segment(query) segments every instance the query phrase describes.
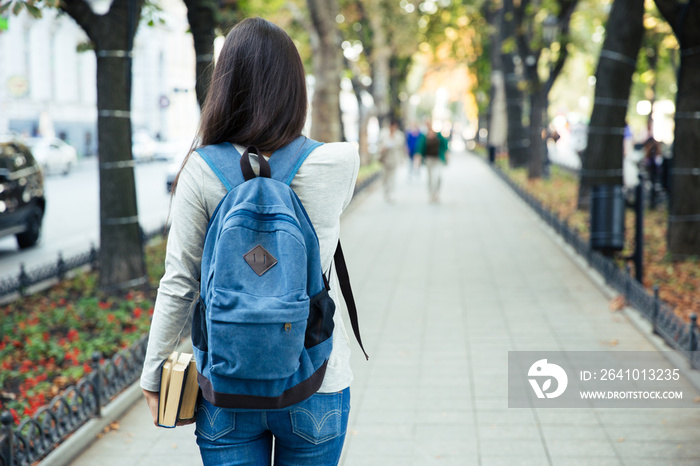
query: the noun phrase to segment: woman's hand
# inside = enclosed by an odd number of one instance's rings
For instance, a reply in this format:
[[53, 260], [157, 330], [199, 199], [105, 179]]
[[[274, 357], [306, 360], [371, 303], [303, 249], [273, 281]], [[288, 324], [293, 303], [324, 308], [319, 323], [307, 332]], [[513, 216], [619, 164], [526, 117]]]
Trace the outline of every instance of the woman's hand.
[[[152, 415], [154, 425], [158, 427], [159, 392], [154, 392], [143, 389], [142, 388], [149, 409]], [[195, 422], [195, 418], [188, 420], [181, 420], [177, 421], [177, 426], [181, 426], [191, 424]]]
[[158, 419], [159, 397], [159, 392], [154, 392], [142, 389], [149, 409], [152, 415], [154, 425], [158, 426]]

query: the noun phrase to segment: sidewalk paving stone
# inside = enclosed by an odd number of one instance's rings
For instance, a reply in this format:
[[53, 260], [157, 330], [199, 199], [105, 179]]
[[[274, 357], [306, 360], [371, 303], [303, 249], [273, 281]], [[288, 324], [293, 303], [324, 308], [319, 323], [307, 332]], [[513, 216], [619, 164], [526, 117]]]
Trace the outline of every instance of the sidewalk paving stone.
[[[588, 351], [655, 351], [655, 347], [620, 313], [609, 311], [608, 298], [593, 280], [564, 252], [533, 212], [475, 156], [455, 153], [444, 173], [441, 203], [429, 204], [425, 173], [410, 179], [405, 169], [399, 171], [395, 204], [386, 204], [379, 189], [367, 195], [344, 216], [342, 237], [360, 315], [363, 340], [371, 358], [367, 363], [351, 337], [354, 373], [350, 418], [342, 466], [478, 465], [483, 466], [700, 465], [700, 410], [658, 409], [508, 409], [507, 377], [508, 350]], [[121, 421], [121, 429], [107, 433], [73, 464], [82, 465], [201, 464], [191, 426], [169, 430], [152, 428], [144, 403], [137, 403]], [[116, 462], [100, 462], [106, 452], [122, 452]]]
[[125, 416], [119, 420], [119, 427], [106, 433], [72, 463], [71, 466], [151, 466], [155, 465], [182, 466], [198, 466], [202, 464], [195, 441], [193, 425], [180, 427], [173, 429], [156, 428], [153, 424], [144, 400], [139, 400]]

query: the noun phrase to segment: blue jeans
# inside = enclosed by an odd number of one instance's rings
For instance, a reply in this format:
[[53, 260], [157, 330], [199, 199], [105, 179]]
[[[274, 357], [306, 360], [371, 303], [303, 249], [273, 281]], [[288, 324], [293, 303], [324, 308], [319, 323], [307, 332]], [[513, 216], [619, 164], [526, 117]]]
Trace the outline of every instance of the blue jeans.
[[273, 411], [235, 412], [215, 407], [201, 398], [196, 417], [196, 436], [204, 465], [232, 465], [267, 466], [271, 465], [273, 441], [274, 437], [274, 465], [279, 466], [324, 466], [338, 465], [346, 433], [350, 405], [350, 389], [339, 392], [333, 393], [317, 393], [305, 401], [288, 410]]

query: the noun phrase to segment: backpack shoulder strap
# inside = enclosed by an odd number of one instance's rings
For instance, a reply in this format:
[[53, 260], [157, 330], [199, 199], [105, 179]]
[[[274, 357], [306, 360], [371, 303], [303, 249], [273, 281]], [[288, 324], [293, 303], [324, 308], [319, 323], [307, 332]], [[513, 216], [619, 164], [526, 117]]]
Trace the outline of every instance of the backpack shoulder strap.
[[229, 192], [244, 181], [244, 177], [240, 168], [240, 154], [236, 148], [231, 143], [226, 142], [218, 144], [205, 146], [196, 149], [196, 151], [214, 172]]
[[336, 267], [336, 272], [338, 276], [341, 292], [346, 303], [353, 332], [357, 341], [367, 360], [369, 359], [369, 357], [364, 349], [360, 334], [357, 311], [350, 283], [347, 267], [340, 242], [339, 240], [334, 256], [334, 260]]
[[[240, 168], [240, 154], [233, 144], [226, 142], [218, 144], [200, 147], [196, 151], [214, 172], [224, 185], [228, 191], [244, 182], [244, 178]], [[272, 178], [289, 185], [300, 167], [311, 152], [323, 143], [301, 136], [284, 147], [279, 149], [273, 153], [269, 160], [272, 173]]]
[[272, 178], [289, 185], [297, 172], [310, 153], [315, 149], [324, 143], [319, 142], [304, 136], [300, 136], [290, 143], [274, 152], [269, 160], [272, 173]]

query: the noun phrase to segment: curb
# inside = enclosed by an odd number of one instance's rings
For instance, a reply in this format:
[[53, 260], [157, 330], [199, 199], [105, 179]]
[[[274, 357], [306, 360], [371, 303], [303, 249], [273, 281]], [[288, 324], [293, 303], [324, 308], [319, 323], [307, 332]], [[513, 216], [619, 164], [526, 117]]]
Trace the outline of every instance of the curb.
[[102, 409], [102, 416], [90, 420], [76, 431], [68, 438], [56, 447], [52, 452], [39, 462], [39, 466], [61, 466], [68, 465], [95, 441], [104, 428], [116, 420], [120, 418], [143, 396], [138, 380]]
[[[95, 441], [99, 440], [98, 436], [108, 425], [124, 416], [135, 404], [143, 399], [143, 395], [139, 380], [137, 380], [102, 408], [100, 417], [89, 420], [69, 437], [59, 444], [45, 457], [39, 462], [37, 466], [64, 466], [68, 465], [90, 447]], [[177, 350], [191, 352], [192, 348], [189, 337], [178, 346]]]
[[[683, 355], [678, 351], [668, 346], [663, 339], [654, 333], [651, 323], [645, 319], [637, 309], [626, 305], [621, 312], [625, 317], [649, 343], [667, 359], [671, 365], [678, 369], [696, 389], [700, 393], [700, 371], [691, 368]], [[529, 212], [533, 213], [538, 225], [547, 235], [594, 284], [609, 300], [616, 297], [620, 294], [607, 284], [602, 275], [588, 265], [584, 259], [568, 244], [564, 241], [558, 233], [537, 215], [530, 208], [519, 196], [514, 195]], [[511, 188], [503, 183], [509, 192], [513, 192]]]

